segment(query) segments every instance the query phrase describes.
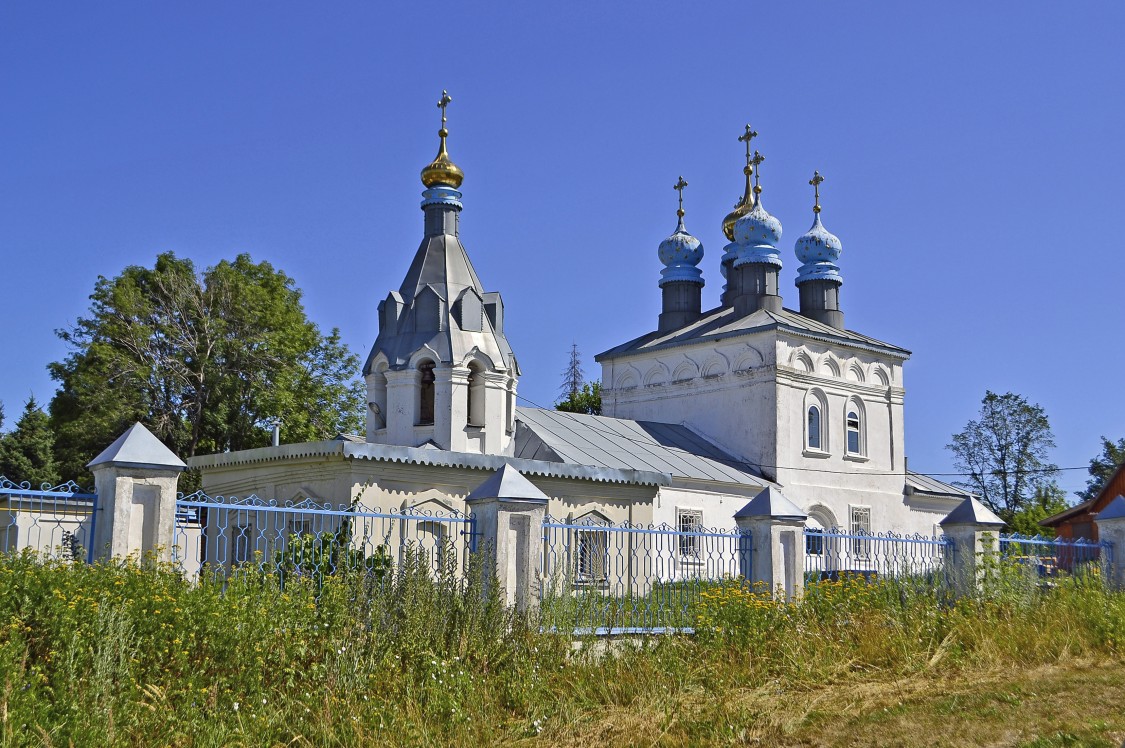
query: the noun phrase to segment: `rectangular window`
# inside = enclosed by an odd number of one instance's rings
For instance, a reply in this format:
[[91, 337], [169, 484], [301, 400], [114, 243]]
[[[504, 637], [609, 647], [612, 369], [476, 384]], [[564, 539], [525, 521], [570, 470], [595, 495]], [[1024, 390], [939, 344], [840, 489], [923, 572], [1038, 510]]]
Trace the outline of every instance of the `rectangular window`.
[[584, 583], [604, 583], [608, 577], [608, 532], [601, 530], [578, 530], [577, 535], [577, 564], [576, 573], [578, 581]]
[[[850, 534], [854, 536], [869, 536], [871, 532], [871, 507], [857, 506], [850, 506]], [[861, 559], [869, 558], [871, 551], [871, 541], [860, 537], [853, 537], [852, 542], [852, 551], [854, 556]]]
[[294, 519], [291, 523], [291, 534], [302, 538], [307, 535], [315, 535], [313, 528], [313, 523], [312, 519]]
[[807, 425], [808, 431], [808, 440], [807, 444], [810, 449], [817, 450], [821, 450], [821, 420], [820, 411], [817, 406], [810, 406], [808, 410], [808, 421]]
[[699, 560], [701, 553], [701, 539], [698, 534], [702, 527], [702, 511], [691, 509], [677, 509], [677, 524], [679, 552], [681, 557], [688, 560]]
[[[823, 555], [824, 537], [821, 535], [811, 535], [806, 533], [805, 537], [806, 543], [806, 554], [819, 556]], [[821, 532], [820, 530], [816, 530], [816, 532]]]

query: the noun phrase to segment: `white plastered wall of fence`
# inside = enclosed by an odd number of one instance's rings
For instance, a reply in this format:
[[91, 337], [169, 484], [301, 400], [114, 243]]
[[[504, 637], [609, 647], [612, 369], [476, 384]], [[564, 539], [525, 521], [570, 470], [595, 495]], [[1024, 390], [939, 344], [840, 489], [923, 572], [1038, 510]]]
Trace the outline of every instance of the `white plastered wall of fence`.
[[0, 512], [0, 552], [18, 553], [28, 549], [53, 557], [85, 558], [91, 522], [88, 511], [74, 511], [64, 507], [24, 499], [12, 498]]
[[[274, 506], [207, 507], [205, 538], [196, 556], [185, 554], [196, 567], [204, 563], [232, 566], [257, 560], [270, 564], [283, 557], [297, 535], [336, 533], [344, 521], [349, 522], [348, 545], [368, 556], [382, 551], [398, 561], [411, 549], [433, 556], [444, 549], [463, 559], [470, 551], [473, 540], [463, 519], [469, 515], [465, 500], [469, 493], [491, 475], [491, 471], [463, 467], [356, 459], [328, 456], [237, 463], [209, 467], [203, 474], [203, 491], [210, 496], [254, 497]], [[547, 514], [555, 520], [570, 523], [650, 525], [653, 521], [652, 506], [659, 486], [630, 484], [530, 474], [525, 476], [549, 497]], [[627, 554], [605, 559], [605, 577], [621, 574], [635, 584], [648, 584], [651, 565], [639, 557], [640, 546], [630, 546]], [[314, 507], [325, 504], [352, 509], [349, 517], [319, 511]], [[571, 563], [578, 564], [579, 545], [591, 538], [572, 534]]]

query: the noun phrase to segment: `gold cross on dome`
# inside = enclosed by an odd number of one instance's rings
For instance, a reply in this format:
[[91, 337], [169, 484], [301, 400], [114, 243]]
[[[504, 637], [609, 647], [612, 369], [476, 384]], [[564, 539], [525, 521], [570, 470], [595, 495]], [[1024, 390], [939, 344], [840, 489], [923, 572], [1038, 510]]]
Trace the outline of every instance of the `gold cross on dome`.
[[758, 133], [752, 129], [750, 124], [745, 124], [745, 133], [738, 138], [739, 141], [746, 143], [746, 154], [747, 162], [749, 163], [751, 158], [750, 145], [753, 138], [757, 137]]
[[814, 186], [814, 193], [815, 197], [814, 212], [818, 214], [821, 210], [819, 203], [819, 185], [824, 182], [824, 177], [818, 173], [820, 171], [814, 171], [814, 177], [809, 182], [810, 185]]
[[678, 196], [679, 204], [677, 214], [682, 217], [684, 213], [683, 208], [683, 189], [688, 186], [688, 182], [680, 175], [677, 182], [674, 186], [674, 189], [679, 193]]
[[444, 89], [442, 96], [437, 105], [442, 111], [442, 129], [444, 129], [447, 121], [446, 114], [446, 107], [451, 103], [452, 99]]
[[761, 190], [759, 185], [760, 169], [760, 165], [766, 158], [756, 150], [755, 150], [752, 158], [749, 159], [749, 164], [751, 164], [754, 170], [755, 192], [760, 194]]

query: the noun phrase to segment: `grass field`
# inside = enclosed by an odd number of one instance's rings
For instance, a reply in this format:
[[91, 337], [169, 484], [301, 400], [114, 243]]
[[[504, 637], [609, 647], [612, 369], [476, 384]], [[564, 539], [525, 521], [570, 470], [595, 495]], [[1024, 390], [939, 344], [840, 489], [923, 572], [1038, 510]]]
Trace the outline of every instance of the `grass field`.
[[779, 604], [733, 580], [704, 589], [695, 605], [696, 636], [622, 641], [585, 640], [576, 650], [570, 636], [540, 632], [539, 620], [516, 615], [483, 589], [495, 589], [477, 558], [465, 578], [433, 576], [410, 560], [378, 580], [361, 574], [286, 580], [250, 572], [226, 583], [188, 583], [171, 568], [132, 563], [90, 565], [42, 561], [30, 556], [0, 556], [0, 745], [98, 746], [635, 745], [905, 745], [1119, 746], [1125, 738], [1125, 594], [1107, 592], [1096, 575], [1043, 587], [1023, 570], [997, 570], [978, 599], [952, 601], [938, 588], [846, 579], [812, 585], [800, 605]]

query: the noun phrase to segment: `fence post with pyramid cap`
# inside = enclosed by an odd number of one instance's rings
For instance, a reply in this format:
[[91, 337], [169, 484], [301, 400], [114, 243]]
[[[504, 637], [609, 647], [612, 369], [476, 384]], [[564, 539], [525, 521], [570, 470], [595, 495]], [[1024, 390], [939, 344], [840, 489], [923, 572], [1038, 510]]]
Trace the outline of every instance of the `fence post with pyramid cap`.
[[474, 521], [478, 540], [477, 548], [495, 560], [497, 584], [506, 602], [522, 612], [538, 605], [540, 579], [542, 571], [540, 534], [549, 498], [526, 478], [506, 463], [501, 469], [470, 493], [466, 501]]
[[[742, 542], [742, 553], [749, 556], [749, 573], [747, 577], [752, 583], [764, 585], [770, 592], [789, 601], [799, 598], [804, 592], [804, 524], [808, 516], [781, 494], [776, 487], [768, 486], [758, 494], [734, 516], [739, 529], [749, 534], [749, 543]], [[745, 568], [747, 559], [745, 557], [741, 565]]]
[[947, 576], [956, 596], [972, 596], [980, 590], [986, 571], [999, 554], [999, 531], [1005, 523], [997, 515], [974, 498], [968, 497], [939, 523], [948, 541]]
[[1119, 495], [1110, 501], [1108, 505], [1095, 518], [1099, 539], [1103, 544], [1102, 553], [1109, 557], [1104, 559], [1108, 576], [1106, 580], [1111, 589], [1125, 590], [1125, 496]]
[[143, 558], [152, 553], [160, 561], [171, 561], [175, 537], [175, 518], [178, 478], [187, 465], [140, 423], [136, 423], [86, 466], [94, 473], [97, 496], [97, 508], [93, 537], [95, 559], [117, 558], [132, 555]]

